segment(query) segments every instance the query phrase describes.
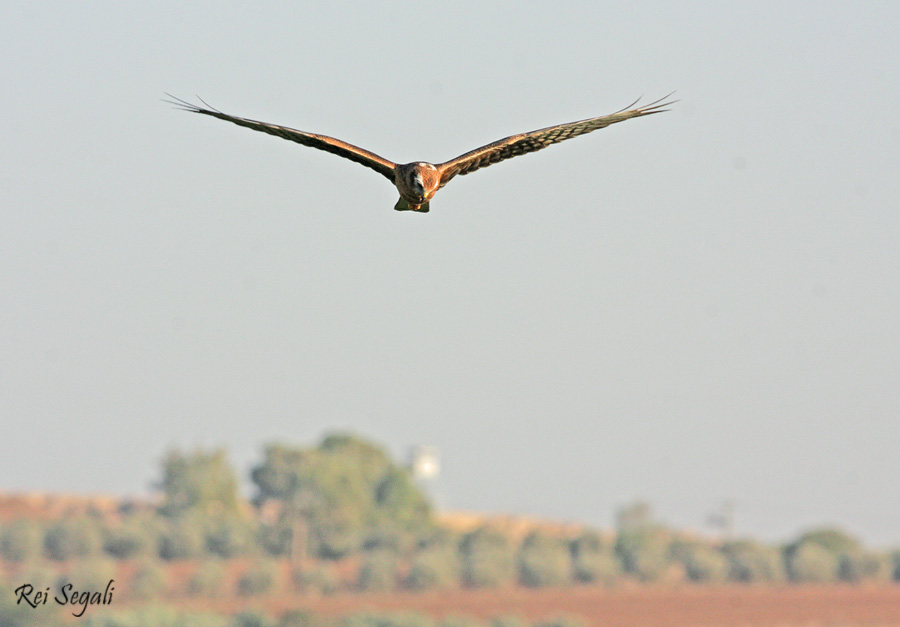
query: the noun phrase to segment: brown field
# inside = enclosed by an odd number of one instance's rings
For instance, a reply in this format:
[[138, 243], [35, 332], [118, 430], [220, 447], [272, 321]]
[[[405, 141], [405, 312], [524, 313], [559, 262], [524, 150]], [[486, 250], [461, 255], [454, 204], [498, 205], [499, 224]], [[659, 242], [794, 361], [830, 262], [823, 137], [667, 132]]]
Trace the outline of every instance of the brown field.
[[643, 587], [612, 589], [589, 587], [562, 589], [527, 590], [519, 588], [495, 591], [471, 591], [459, 590], [429, 593], [347, 594], [316, 598], [278, 597], [269, 599], [242, 600], [238, 598], [209, 602], [184, 601], [183, 607], [229, 612], [256, 608], [276, 615], [288, 609], [307, 609], [330, 617], [367, 610], [416, 612], [438, 617], [457, 614], [488, 618], [503, 614], [514, 614], [530, 620], [539, 620], [566, 614], [576, 616], [592, 627], [683, 627], [820, 626], [861, 625], [900, 626], [900, 586], [873, 587], [830, 585], [826, 586], [741, 587]]

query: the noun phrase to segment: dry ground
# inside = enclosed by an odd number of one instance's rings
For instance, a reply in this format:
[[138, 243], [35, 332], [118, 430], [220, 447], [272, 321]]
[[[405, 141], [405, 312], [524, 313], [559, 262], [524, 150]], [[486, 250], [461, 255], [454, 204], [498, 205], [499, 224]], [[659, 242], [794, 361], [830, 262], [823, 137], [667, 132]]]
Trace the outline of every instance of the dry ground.
[[676, 588], [644, 587], [609, 589], [591, 587], [533, 590], [517, 588], [497, 591], [469, 591], [461, 590], [427, 593], [361, 594], [314, 598], [281, 597], [253, 600], [232, 599], [209, 602], [185, 601], [184, 606], [223, 611], [259, 609], [275, 614], [291, 609], [301, 608], [332, 616], [367, 610], [416, 612], [438, 617], [457, 614], [488, 618], [503, 614], [514, 614], [530, 620], [538, 620], [565, 614], [579, 616], [590, 627], [715, 627], [880, 625], [900, 627], [900, 585], [874, 587], [830, 585], [826, 586], [741, 587], [680, 587]]

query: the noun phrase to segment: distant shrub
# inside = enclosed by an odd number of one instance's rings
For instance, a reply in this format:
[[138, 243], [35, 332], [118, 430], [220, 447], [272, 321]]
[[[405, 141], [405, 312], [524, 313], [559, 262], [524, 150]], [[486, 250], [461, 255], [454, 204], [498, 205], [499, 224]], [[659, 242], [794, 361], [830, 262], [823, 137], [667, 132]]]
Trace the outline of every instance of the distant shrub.
[[533, 627], [585, 627], [585, 623], [580, 617], [565, 615], [536, 623]]
[[599, 583], [609, 585], [618, 581], [621, 575], [621, 566], [619, 561], [613, 553], [605, 551], [603, 552], [581, 552], [574, 556], [572, 566], [574, 580], [583, 583]]
[[292, 535], [290, 527], [282, 524], [259, 524], [255, 533], [255, 541], [256, 545], [269, 555], [275, 557], [284, 557], [290, 554]]
[[[103, 592], [110, 581], [115, 578], [115, 567], [113, 562], [105, 559], [94, 558], [89, 560], [76, 563], [71, 570], [59, 576], [56, 584], [58, 589], [71, 582], [74, 591]], [[115, 582], [113, 586], [119, 589]]]
[[788, 572], [791, 580], [800, 583], [821, 583], [832, 582], [837, 580], [839, 562], [838, 557], [830, 550], [817, 543], [805, 543], [796, 548], [790, 555], [788, 559]]
[[826, 527], [809, 531], [803, 534], [793, 543], [788, 548], [788, 553], [803, 545], [812, 544], [818, 545], [834, 554], [859, 552], [863, 549], [861, 542], [855, 537], [839, 529]]
[[421, 551], [432, 549], [456, 549], [459, 545], [460, 535], [446, 528], [434, 526], [436, 527], [430, 527], [417, 536], [416, 548]]
[[582, 533], [570, 541], [570, 550], [574, 558], [580, 554], [611, 552], [614, 548], [614, 543], [606, 538], [597, 531], [589, 530]]
[[892, 580], [896, 582], [900, 582], [900, 549], [899, 549], [892, 552], [889, 557], [889, 565], [890, 573]]
[[4, 627], [35, 627], [34, 618], [34, 610], [23, 605], [18, 605], [13, 594], [8, 594], [4, 587], [3, 594], [0, 594], [0, 624]]
[[320, 624], [320, 619], [314, 614], [308, 610], [297, 609], [286, 611], [277, 623], [277, 627], [315, 627]]
[[367, 552], [390, 552], [398, 555], [407, 552], [412, 547], [413, 541], [409, 534], [402, 531], [394, 526], [386, 526], [372, 530], [363, 537], [362, 544], [362, 549]]
[[687, 556], [683, 563], [686, 575], [689, 580], [700, 583], [719, 583], [727, 580], [729, 572], [729, 565], [727, 559], [717, 550], [710, 548], [705, 548], [694, 551]]
[[614, 553], [614, 544], [595, 531], [586, 531], [571, 541], [569, 545], [572, 559], [572, 574], [575, 581], [583, 583], [597, 583], [612, 584], [619, 578], [622, 569], [619, 561]]
[[244, 571], [239, 577], [237, 581], [237, 587], [238, 593], [244, 596], [253, 596], [269, 594], [276, 590], [278, 582], [278, 573], [275, 564], [267, 560], [256, 562]]
[[257, 611], [246, 611], [232, 617], [229, 627], [276, 627], [276, 623], [272, 618], [265, 614]]
[[520, 616], [516, 615], [500, 615], [491, 619], [490, 623], [490, 627], [531, 627], [530, 623]]
[[128, 589], [128, 593], [132, 598], [144, 600], [158, 598], [166, 593], [167, 583], [165, 570], [155, 563], [151, 561], [147, 561], [140, 565], [131, 579]]
[[105, 530], [103, 541], [103, 549], [109, 555], [117, 559], [124, 560], [132, 559], [138, 556], [146, 554], [152, 546], [152, 540], [139, 528], [129, 525], [123, 525]]
[[707, 542], [691, 539], [677, 539], [670, 547], [670, 553], [673, 559], [682, 565], [686, 577], [691, 581], [701, 583], [715, 583], [725, 581], [728, 577], [730, 569], [728, 559], [722, 553]]
[[200, 563], [190, 578], [187, 587], [189, 594], [197, 596], [215, 597], [220, 595], [223, 591], [222, 589], [225, 576], [225, 567], [218, 560], [207, 560]]
[[385, 616], [385, 627], [436, 627], [435, 621], [430, 617], [414, 612], [402, 612], [398, 613], [393, 613]]
[[343, 558], [359, 551], [362, 545], [362, 537], [361, 532], [336, 525], [324, 525], [311, 528], [310, 533], [312, 551], [315, 556], [321, 559], [335, 560]]
[[619, 532], [616, 539], [615, 550], [621, 561], [624, 571], [645, 582], [659, 581], [665, 574], [669, 565], [668, 553], [670, 541], [670, 533], [664, 528], [654, 525], [630, 527]]
[[151, 605], [132, 610], [96, 613], [79, 620], [78, 625], [86, 627], [232, 627], [231, 621], [227, 618], [219, 615], [195, 612], [183, 612], [171, 607]]
[[436, 627], [435, 621], [428, 617], [420, 614], [410, 612], [390, 613], [383, 613], [364, 612], [350, 615], [343, 618], [337, 623], [337, 627]]
[[462, 580], [466, 586], [478, 588], [485, 587], [494, 587], [511, 582], [515, 575], [515, 563], [513, 551], [506, 536], [497, 530], [485, 526], [464, 536], [460, 544], [460, 550], [462, 558]]
[[338, 627], [381, 627], [383, 623], [379, 622], [380, 616], [370, 612], [365, 612], [361, 613], [356, 613], [344, 616], [338, 621]]
[[43, 541], [43, 531], [39, 523], [29, 520], [19, 519], [6, 524], [0, 533], [0, 557], [5, 560], [13, 562], [22, 562], [31, 560], [36, 558], [41, 554]]
[[518, 553], [518, 577], [521, 584], [530, 587], [559, 586], [567, 584], [571, 581], [571, 559], [569, 550], [563, 542], [555, 538], [549, 537], [539, 532], [533, 532], [526, 537]]
[[359, 571], [358, 584], [359, 589], [365, 591], [377, 591], [381, 592], [393, 590], [396, 586], [397, 580], [397, 560], [393, 554], [384, 551], [370, 554], [366, 559]]
[[728, 576], [729, 580], [743, 583], [780, 582], [785, 579], [785, 568], [781, 552], [774, 548], [751, 540], [740, 540], [726, 543], [722, 550], [728, 562]]
[[95, 523], [89, 519], [75, 519], [70, 521], [57, 522], [46, 529], [43, 542], [46, 555], [52, 560], [60, 562], [97, 555], [100, 551], [101, 541], [99, 531]]
[[254, 546], [254, 534], [250, 523], [235, 517], [226, 517], [211, 523], [205, 534], [205, 544], [207, 552], [225, 559], [229, 559], [250, 553]]
[[450, 615], [439, 621], [437, 627], [490, 627], [487, 622], [474, 617], [462, 615]]
[[292, 582], [296, 591], [306, 594], [332, 594], [340, 588], [340, 582], [334, 568], [330, 563], [320, 563], [310, 566], [302, 566], [297, 568], [292, 571], [291, 576]]
[[427, 549], [417, 554], [413, 559], [412, 564], [405, 581], [406, 587], [413, 590], [424, 590], [436, 588], [447, 588], [459, 584], [460, 566], [458, 554], [450, 548], [441, 547]]
[[53, 586], [57, 583], [59, 575], [58, 569], [53, 567], [51, 564], [45, 561], [35, 561], [24, 564], [24, 568], [18, 574], [16, 579], [21, 582], [26, 582], [30, 583], [38, 590]]
[[886, 557], [871, 552], [859, 551], [841, 553], [838, 559], [838, 577], [842, 582], [855, 583], [866, 581], [884, 581], [890, 579], [890, 564]]
[[159, 542], [159, 557], [165, 560], [181, 560], [194, 558], [200, 556], [203, 550], [203, 535], [197, 523], [187, 519], [176, 519], [162, 532]]

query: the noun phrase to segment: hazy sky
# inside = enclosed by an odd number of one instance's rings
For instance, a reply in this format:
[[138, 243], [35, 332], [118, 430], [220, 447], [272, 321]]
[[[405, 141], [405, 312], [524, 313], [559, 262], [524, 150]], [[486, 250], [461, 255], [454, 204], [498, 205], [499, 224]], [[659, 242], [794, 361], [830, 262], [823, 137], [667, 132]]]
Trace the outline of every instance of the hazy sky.
[[[418, 442], [435, 445], [442, 453], [443, 473], [434, 489], [446, 508], [533, 514], [609, 525], [618, 506], [646, 498], [665, 522], [699, 529], [724, 498], [735, 501], [737, 531], [782, 541], [817, 523], [839, 524], [880, 546], [900, 543], [900, 46], [900, 3], [490, 3], [255, 3], [242, 8], [220, 3], [56, 3], [7, 5], [0, 28], [0, 350], [0, 490], [146, 493], [167, 446], [225, 446], [242, 474], [273, 438], [308, 445], [332, 428], [351, 429], [385, 444], [397, 457]], [[653, 99], [678, 89], [672, 112], [635, 120], [457, 179], [434, 198], [431, 214], [395, 213], [396, 191], [384, 178], [349, 161], [209, 118], [176, 111], [160, 101], [164, 90], [191, 100], [197, 94], [226, 112], [340, 137], [396, 161], [443, 161], [506, 135], [616, 111], [641, 95]]]

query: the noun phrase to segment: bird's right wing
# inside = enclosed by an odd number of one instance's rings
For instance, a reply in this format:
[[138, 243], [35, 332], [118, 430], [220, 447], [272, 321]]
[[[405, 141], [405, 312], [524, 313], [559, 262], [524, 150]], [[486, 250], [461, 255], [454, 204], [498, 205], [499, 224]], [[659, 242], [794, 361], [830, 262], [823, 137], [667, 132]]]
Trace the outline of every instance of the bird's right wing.
[[396, 164], [371, 152], [332, 137], [310, 133], [290, 128], [244, 118], [232, 116], [213, 109], [208, 105], [201, 107], [175, 97], [170, 94], [165, 94], [173, 99], [166, 101], [188, 111], [207, 115], [231, 122], [237, 125], [273, 135], [304, 145], [319, 149], [343, 157], [372, 169], [394, 182], [394, 169]]

